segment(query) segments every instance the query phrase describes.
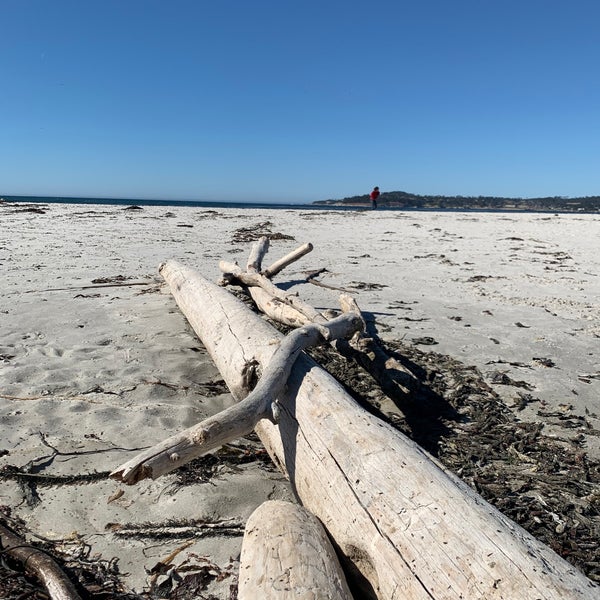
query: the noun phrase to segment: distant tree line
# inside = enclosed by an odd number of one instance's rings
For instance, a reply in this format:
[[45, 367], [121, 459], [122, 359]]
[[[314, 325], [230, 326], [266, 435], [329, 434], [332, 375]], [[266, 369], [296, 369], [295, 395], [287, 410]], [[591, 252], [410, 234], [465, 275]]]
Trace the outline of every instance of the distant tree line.
[[[534, 198], [513, 198], [490, 196], [448, 196], [438, 195], [434, 196], [413, 194], [401, 191], [382, 192], [378, 206], [403, 209], [504, 210], [527, 211], [595, 212], [600, 212], [600, 196], [577, 197], [573, 198], [559, 196]], [[314, 202], [318, 205], [370, 205], [370, 197], [366, 194], [336, 200], [332, 199]]]

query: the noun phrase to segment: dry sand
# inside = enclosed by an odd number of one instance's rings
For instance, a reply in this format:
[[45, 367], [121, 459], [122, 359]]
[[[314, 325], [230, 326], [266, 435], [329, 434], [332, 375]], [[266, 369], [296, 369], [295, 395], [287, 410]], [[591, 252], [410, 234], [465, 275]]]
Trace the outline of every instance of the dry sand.
[[[123, 584], [139, 592], [149, 585], [151, 567], [189, 539], [195, 540], [174, 561], [199, 566], [204, 556], [225, 572], [234, 572], [245, 519], [265, 499], [293, 497], [283, 476], [265, 466], [257, 441], [243, 439], [203, 466], [211, 471], [209, 482], [191, 481], [176, 473], [126, 489], [105, 476], [140, 450], [232, 403], [218, 373], [156, 272], [160, 262], [174, 257], [216, 281], [219, 259], [245, 261], [255, 233], [274, 234], [267, 264], [309, 240], [315, 250], [278, 276], [275, 282], [298, 291], [303, 299], [320, 308], [337, 308], [337, 291], [305, 282], [308, 271], [325, 268], [318, 281], [355, 293], [359, 305], [370, 316], [384, 342], [397, 340], [477, 367], [485, 380], [522, 422], [544, 422], [544, 433], [567, 446], [572, 439], [594, 460], [600, 460], [600, 285], [600, 216], [577, 214], [467, 213], [225, 209], [147, 207], [137, 210], [101, 205], [35, 205], [0, 203], [0, 263], [3, 283], [0, 303], [0, 506], [40, 537], [67, 540], [64, 548], [72, 548], [82, 541], [90, 546], [90, 557], [117, 558]], [[234, 577], [210, 583], [207, 592], [226, 599]]]

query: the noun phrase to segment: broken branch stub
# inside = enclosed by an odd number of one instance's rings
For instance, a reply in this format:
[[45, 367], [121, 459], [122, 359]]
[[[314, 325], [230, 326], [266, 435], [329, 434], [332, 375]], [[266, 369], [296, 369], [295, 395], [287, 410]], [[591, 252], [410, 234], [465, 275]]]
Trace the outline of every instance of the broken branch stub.
[[260, 271], [262, 264], [262, 259], [267, 252], [269, 247], [269, 238], [263, 235], [253, 246], [247, 262], [247, 266], [246, 268], [248, 272], [256, 272]]
[[266, 278], [270, 279], [280, 272], [289, 265], [296, 261], [313, 250], [313, 245], [310, 243], [306, 243], [301, 246], [287, 255], [278, 260], [262, 271], [262, 273]]

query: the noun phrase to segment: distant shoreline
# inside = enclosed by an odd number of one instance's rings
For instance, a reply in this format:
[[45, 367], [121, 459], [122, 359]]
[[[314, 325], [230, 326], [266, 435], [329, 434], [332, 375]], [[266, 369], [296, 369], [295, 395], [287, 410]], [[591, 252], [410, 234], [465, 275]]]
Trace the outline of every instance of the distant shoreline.
[[[578, 197], [574, 198], [564, 197], [514, 198], [483, 196], [472, 197], [466, 196], [423, 196], [400, 191], [382, 193], [378, 201], [379, 207], [397, 210], [430, 210], [508, 212], [542, 212], [585, 213], [596, 214], [600, 212], [600, 196]], [[328, 200], [314, 202], [320, 206], [370, 206], [369, 196], [362, 195], [345, 198], [340, 200]]]
[[[440, 197], [417, 197], [405, 201], [391, 200], [385, 196], [395, 196], [395, 192], [381, 195], [378, 211], [438, 212], [543, 213], [559, 213], [596, 214], [600, 213], [600, 197], [592, 197], [585, 199], [547, 198], [541, 199], [520, 199]], [[231, 208], [243, 209], [326, 210], [336, 211], [361, 210], [371, 210], [371, 203], [367, 196], [350, 198], [339, 200], [326, 200], [303, 204], [299, 203], [258, 203], [203, 201], [160, 200], [152, 199], [110, 198], [36, 196], [15, 196], [5, 195], [0, 197], [0, 202], [8, 202], [42, 204], [75, 204], [98, 205], [135, 206], [193, 207], [212, 209]]]

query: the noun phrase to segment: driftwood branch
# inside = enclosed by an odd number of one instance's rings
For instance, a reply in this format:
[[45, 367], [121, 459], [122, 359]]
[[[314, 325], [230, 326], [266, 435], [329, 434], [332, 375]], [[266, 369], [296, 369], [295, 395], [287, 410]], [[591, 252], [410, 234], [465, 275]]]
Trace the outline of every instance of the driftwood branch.
[[72, 583], [54, 560], [46, 553], [28, 544], [20, 537], [7, 528], [0, 524], [0, 548], [2, 552], [21, 562], [26, 570], [42, 582], [52, 600], [82, 600]]
[[273, 297], [291, 306], [304, 315], [310, 320], [316, 322], [319, 318], [319, 312], [311, 306], [302, 301], [296, 294], [291, 294], [284, 291], [279, 288], [266, 277], [258, 273], [245, 271], [237, 264], [224, 261], [220, 261], [219, 266], [222, 272], [229, 276], [234, 278], [245, 285], [251, 287], [260, 287]]
[[268, 250], [269, 246], [269, 237], [263, 236], [253, 246], [247, 262], [247, 272], [256, 272], [260, 271], [262, 263], [262, 259]]
[[[232, 440], [245, 435], [252, 431], [260, 419], [269, 418], [276, 423], [279, 411], [276, 401], [286, 383], [294, 363], [301, 351], [309, 347], [342, 337], [350, 337], [362, 326], [358, 315], [348, 313], [324, 324], [310, 324], [293, 331], [282, 340], [254, 390], [242, 401], [188, 429], [171, 437], [139, 454], [109, 474], [114, 479], [132, 485], [145, 478], [156, 478], [184, 465], [199, 456]], [[250, 389], [246, 389], [240, 394], [238, 390], [238, 399], [245, 396]], [[246, 373], [249, 365], [256, 366], [250, 360], [246, 365]]]
[[[220, 261], [220, 267], [228, 280], [240, 282], [248, 287], [248, 292], [260, 310], [274, 320], [293, 327], [301, 326], [309, 322], [324, 324], [328, 319], [315, 308], [300, 300], [297, 295], [284, 292], [267, 278], [268, 269], [259, 274], [262, 259], [268, 248], [268, 239], [266, 245], [262, 239], [252, 248], [248, 265], [253, 264], [254, 271], [244, 271], [237, 265], [224, 261]], [[335, 340], [332, 345], [343, 356], [358, 363], [378, 382], [384, 392], [393, 399], [403, 410], [409, 410], [409, 395], [420, 389], [421, 385], [417, 377], [397, 360], [387, 354], [373, 336], [366, 334], [366, 324], [362, 331], [357, 333], [352, 340]], [[343, 312], [353, 312], [360, 316], [364, 323], [361, 311], [353, 297], [348, 294], [342, 294], [339, 299]], [[278, 272], [291, 262], [288, 257], [296, 259], [307, 253], [302, 250], [312, 244], [306, 244], [274, 264], [281, 265]], [[261, 258], [256, 262], [256, 256]]]
[[[246, 289], [260, 310], [275, 320], [291, 327], [300, 327], [309, 323], [310, 319], [283, 299], [275, 297], [260, 286], [252, 286]], [[264, 256], [268, 250], [270, 240], [266, 237], [261, 237], [258, 242], [253, 245], [247, 264], [247, 272], [255, 274], [260, 273]], [[312, 245], [306, 244], [275, 263], [270, 268], [274, 274], [305, 254], [309, 245], [312, 250]], [[231, 274], [225, 273], [226, 280], [234, 278]], [[269, 277], [263, 273], [263, 277]]]

